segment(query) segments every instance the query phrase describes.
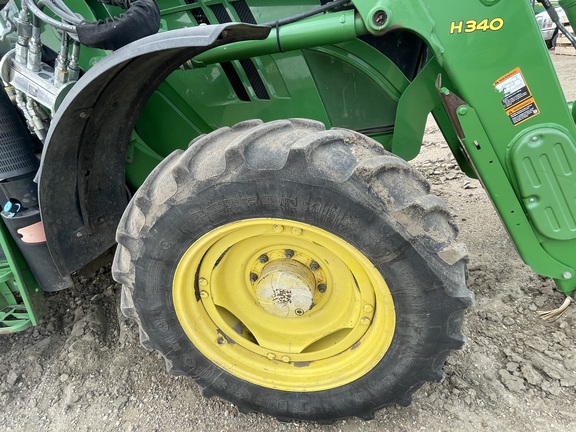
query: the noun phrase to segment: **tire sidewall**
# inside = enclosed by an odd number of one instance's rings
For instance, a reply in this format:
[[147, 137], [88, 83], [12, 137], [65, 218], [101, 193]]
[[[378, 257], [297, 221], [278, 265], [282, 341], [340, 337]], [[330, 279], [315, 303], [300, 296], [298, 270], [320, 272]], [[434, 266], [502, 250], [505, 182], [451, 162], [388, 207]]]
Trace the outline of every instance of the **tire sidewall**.
[[[342, 418], [373, 411], [379, 407], [396, 402], [399, 394], [409, 396], [414, 389], [436, 375], [448, 352], [432, 344], [448, 333], [447, 326], [461, 319], [462, 311], [454, 305], [454, 319], [446, 319], [446, 310], [452, 310], [453, 299], [446, 295], [445, 282], [437, 270], [433, 272], [427, 264], [429, 253], [403, 237], [401, 227], [381, 209], [375, 212], [373, 194], [358, 179], [352, 178], [345, 182], [337, 183], [320, 180], [304, 171], [295, 174], [280, 171], [256, 175], [248, 170], [238, 170], [231, 178], [208, 182], [206, 187], [200, 182], [188, 184], [176, 198], [178, 205], [169, 207], [156, 221], [143, 241], [143, 253], [135, 261], [137, 287], [134, 291], [135, 306], [143, 328], [159, 350], [165, 354], [174, 372], [190, 376], [204, 389], [207, 395], [218, 394], [236, 404], [243, 410], [255, 410], [279, 417], [315, 420]], [[215, 365], [196, 348], [183, 331], [175, 312], [172, 296], [172, 283], [177, 265], [188, 248], [203, 235], [218, 227], [231, 222], [263, 217], [287, 219], [314, 225], [340, 237], [359, 249], [377, 268], [387, 283], [393, 298], [397, 321], [392, 344], [377, 366], [364, 376], [349, 384], [319, 392], [286, 392], [263, 387], [241, 380]]]

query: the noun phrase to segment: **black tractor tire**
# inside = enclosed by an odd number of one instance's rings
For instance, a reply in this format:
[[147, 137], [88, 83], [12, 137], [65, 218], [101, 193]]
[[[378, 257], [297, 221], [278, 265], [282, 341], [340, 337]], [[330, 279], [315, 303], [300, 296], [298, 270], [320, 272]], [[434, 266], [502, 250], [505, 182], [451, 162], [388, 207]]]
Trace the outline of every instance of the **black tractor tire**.
[[[284, 420], [295, 419], [327, 422], [353, 416], [371, 420], [375, 411], [389, 404], [409, 405], [413, 393], [427, 381], [441, 381], [444, 376], [442, 368], [449, 351], [462, 348], [464, 341], [461, 331], [464, 310], [473, 304], [473, 295], [466, 287], [466, 248], [455, 240], [457, 233], [445, 204], [430, 192], [429, 183], [406, 162], [382, 149], [380, 144], [356, 132], [339, 129], [325, 130], [323, 124], [310, 120], [293, 119], [264, 123], [254, 119], [195, 139], [186, 151], [175, 151], [159, 165], [136, 193], [126, 210], [117, 231], [118, 246], [113, 267], [114, 278], [123, 285], [122, 308], [125, 315], [139, 321], [142, 345], [163, 353], [170, 373], [192, 377], [206, 396], [219, 396], [237, 405], [241, 412], [261, 412]], [[187, 251], [208, 234], [234, 223], [266, 220], [262, 218], [313, 227], [328, 238], [342, 239], [369, 260], [370, 266], [384, 279], [392, 299], [395, 322], [389, 335], [390, 343], [384, 351], [373, 353], [375, 364], [353, 379], [326, 383], [320, 388], [310, 387], [316, 376], [304, 378], [299, 389], [298, 373], [314, 367], [314, 362], [293, 362], [288, 358], [270, 360], [270, 367], [286, 367], [295, 377], [288, 387], [249, 379], [228, 362], [204, 354], [184, 329], [177, 312], [173, 296], [176, 272]], [[247, 342], [218, 328], [217, 343], [227, 346]], [[189, 282], [195, 302], [202, 303], [201, 280], [196, 273]], [[377, 303], [373, 326], [382, 317], [383, 306]], [[361, 339], [342, 355], [346, 356], [366, 342]], [[226, 250], [213, 264], [214, 270], [225, 258]], [[290, 326], [298, 318], [286, 318], [286, 325]], [[371, 336], [374, 344], [377, 352], [378, 339]], [[246, 281], [228, 281], [239, 286]]]

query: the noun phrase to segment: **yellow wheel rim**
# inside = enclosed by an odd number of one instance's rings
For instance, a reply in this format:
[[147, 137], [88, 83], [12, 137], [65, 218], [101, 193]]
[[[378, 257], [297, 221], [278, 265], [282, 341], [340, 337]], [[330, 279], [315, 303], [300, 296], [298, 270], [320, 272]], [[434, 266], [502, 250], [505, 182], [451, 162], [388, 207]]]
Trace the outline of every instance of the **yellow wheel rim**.
[[381, 274], [364, 255], [353, 246], [335, 235], [314, 226], [284, 219], [249, 219], [221, 226], [203, 236], [187, 250], [178, 265], [173, 282], [173, 296], [176, 313], [182, 327], [195, 346], [210, 360], [236, 377], [260, 386], [287, 391], [320, 391], [345, 385], [367, 374], [382, 358], [391, 344], [396, 320], [392, 296]]

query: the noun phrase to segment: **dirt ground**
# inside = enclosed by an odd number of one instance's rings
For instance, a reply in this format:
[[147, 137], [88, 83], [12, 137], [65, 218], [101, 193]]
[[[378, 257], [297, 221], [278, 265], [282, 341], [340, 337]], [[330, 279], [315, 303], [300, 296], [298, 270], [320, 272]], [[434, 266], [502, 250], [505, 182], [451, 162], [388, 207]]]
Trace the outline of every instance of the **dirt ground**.
[[[0, 429], [4, 431], [217, 431], [340, 431], [344, 432], [377, 431], [576, 431], [576, 412], [573, 405], [576, 398], [576, 305], [561, 319], [551, 323], [542, 321], [535, 311], [555, 308], [563, 302], [565, 296], [554, 290], [553, 283], [532, 273], [521, 261], [479, 183], [464, 176], [456, 166], [435, 124], [429, 122], [423, 152], [413, 164], [429, 178], [436, 193], [447, 201], [461, 230], [460, 237], [470, 250], [469, 285], [476, 295], [477, 305], [468, 311], [464, 332], [467, 337], [466, 349], [450, 356], [445, 367], [447, 377], [441, 384], [427, 384], [415, 394], [413, 404], [407, 408], [392, 407], [380, 410], [372, 422], [350, 419], [327, 426], [306, 423], [282, 423], [263, 415], [239, 413], [235, 407], [219, 399], [204, 399], [190, 380], [168, 376], [162, 357], [139, 346], [137, 326], [119, 313], [119, 286], [111, 280], [109, 264], [90, 276], [79, 277], [75, 289], [47, 296], [50, 317], [36, 328], [17, 334], [0, 337]], [[567, 81], [574, 73], [576, 57], [552, 55], [569, 100], [576, 99], [576, 83]]]

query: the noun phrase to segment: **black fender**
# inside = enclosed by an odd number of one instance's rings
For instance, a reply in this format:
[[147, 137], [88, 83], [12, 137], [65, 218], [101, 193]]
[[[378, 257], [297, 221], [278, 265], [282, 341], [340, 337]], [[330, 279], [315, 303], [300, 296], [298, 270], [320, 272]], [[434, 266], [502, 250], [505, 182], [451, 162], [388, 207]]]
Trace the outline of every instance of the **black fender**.
[[116, 228], [128, 201], [125, 185], [125, 170], [126, 152], [132, 131], [142, 108], [157, 87], [169, 74], [191, 58], [216, 46], [244, 40], [266, 39], [271, 28], [230, 23], [221, 25], [192, 27], [161, 33], [144, 38], [121, 48], [99, 62], [82, 77], [65, 98], [52, 121], [42, 156], [38, 178], [40, 210], [49, 249], [56, 266], [64, 276], [81, 268], [115, 244]]

